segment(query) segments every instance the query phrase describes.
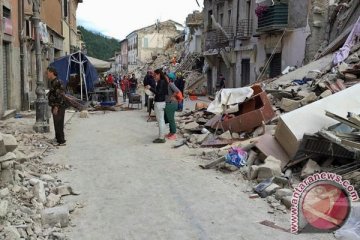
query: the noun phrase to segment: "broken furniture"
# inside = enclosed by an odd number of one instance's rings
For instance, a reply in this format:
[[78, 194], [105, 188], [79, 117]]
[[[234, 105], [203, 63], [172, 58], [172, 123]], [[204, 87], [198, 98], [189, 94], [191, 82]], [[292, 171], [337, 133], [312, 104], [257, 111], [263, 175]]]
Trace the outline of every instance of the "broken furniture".
[[140, 109], [142, 109], [142, 100], [141, 95], [132, 93], [128, 93], [128, 107], [130, 107], [131, 105], [131, 107], [135, 104], [137, 104], [137, 108]]
[[116, 93], [115, 88], [101, 87], [94, 89], [94, 92], [89, 93], [91, 96], [91, 100], [99, 102], [107, 102], [116, 101]]
[[275, 115], [269, 100], [267, 97], [267, 93], [258, 85], [254, 85], [250, 88], [252, 88], [254, 92], [251, 98], [243, 102], [238, 104], [239, 110], [238, 112], [233, 113], [234, 117], [225, 119], [222, 120], [223, 116], [216, 116], [205, 124], [205, 126], [210, 127], [214, 129], [218, 128], [224, 131], [238, 132], [247, 131], [251, 131], [255, 128], [262, 125], [262, 122], [267, 122], [272, 119]]

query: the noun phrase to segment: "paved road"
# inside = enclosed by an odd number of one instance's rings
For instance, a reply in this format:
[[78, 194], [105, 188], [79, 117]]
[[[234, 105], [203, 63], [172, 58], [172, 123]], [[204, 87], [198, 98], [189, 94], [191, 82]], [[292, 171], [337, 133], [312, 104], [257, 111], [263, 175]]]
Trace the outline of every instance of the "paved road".
[[[67, 146], [59, 149], [47, 160], [73, 165], [74, 170], [59, 174], [63, 180], [70, 183], [82, 195], [75, 197], [66, 197], [65, 202], [70, 201], [85, 202], [85, 207], [76, 211], [72, 216], [72, 222], [76, 225], [68, 232], [70, 239], [79, 240], [162, 239], [166, 240], [173, 239], [185, 240], [190, 239], [235, 239], [239, 240], [278, 239], [309, 239], [308, 235], [296, 236], [258, 224], [263, 220], [276, 221], [280, 226], [289, 227], [288, 215], [273, 216], [267, 213], [269, 206], [263, 199], [249, 199], [248, 194], [243, 192], [247, 187], [232, 175], [228, 175], [211, 170], [206, 171], [198, 168], [198, 161], [191, 157], [189, 149], [171, 149], [171, 143], [157, 145], [150, 143], [157, 135], [156, 123], [146, 123], [146, 112], [142, 111], [99, 113], [91, 116], [87, 119], [81, 119], [75, 114], [67, 128]], [[329, 239], [329, 235], [312, 235], [310, 239]]]

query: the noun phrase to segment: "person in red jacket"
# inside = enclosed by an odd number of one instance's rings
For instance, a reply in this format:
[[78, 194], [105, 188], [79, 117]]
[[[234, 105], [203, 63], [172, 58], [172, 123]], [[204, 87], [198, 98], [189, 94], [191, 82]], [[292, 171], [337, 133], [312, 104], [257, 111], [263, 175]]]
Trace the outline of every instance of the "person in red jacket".
[[113, 74], [108, 74], [108, 75], [106, 79], [106, 83], [111, 86], [115, 85], [114, 84], [114, 79], [112, 75]]
[[122, 92], [123, 92], [123, 101], [126, 102], [126, 97], [128, 93], [130, 90], [130, 83], [128, 78], [125, 74], [123, 78], [124, 79], [122, 79], [120, 84]]

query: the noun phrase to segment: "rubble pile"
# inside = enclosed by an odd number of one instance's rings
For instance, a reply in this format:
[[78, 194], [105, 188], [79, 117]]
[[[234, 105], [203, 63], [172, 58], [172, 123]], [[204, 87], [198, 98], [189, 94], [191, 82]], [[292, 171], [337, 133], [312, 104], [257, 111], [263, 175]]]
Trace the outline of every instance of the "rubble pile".
[[208, 112], [208, 104], [199, 103], [195, 111], [183, 114], [178, 117], [179, 128], [185, 139], [182, 145], [187, 145], [192, 148], [202, 147], [200, 158], [205, 163], [199, 166], [204, 169], [216, 168], [228, 172], [239, 172], [252, 186], [249, 197], [254, 198], [259, 197], [266, 198], [271, 208], [268, 213], [286, 212], [291, 206], [292, 189], [308, 176], [318, 172], [330, 172], [335, 173], [350, 181], [359, 192], [360, 167], [358, 163], [360, 147], [360, 120], [358, 100], [360, 76], [360, 42], [351, 48], [349, 57], [342, 63], [334, 66], [332, 57], [322, 69], [309, 69], [309, 65], [297, 70], [301, 73], [307, 72], [298, 79], [286, 75], [270, 82], [251, 86], [253, 93], [250, 98], [231, 104], [227, 104], [227, 95], [217, 95], [214, 100], [221, 99], [221, 103], [224, 110], [217, 115]]
[[332, 67], [333, 63], [331, 62], [321, 70], [315, 69], [310, 70], [307, 75], [300, 79], [292, 79], [286, 82], [277, 80], [276, 79], [272, 82], [266, 84], [266, 91], [273, 96], [273, 103], [276, 108], [282, 112], [289, 112], [313, 102], [339, 92], [360, 82], [360, 42], [351, 48], [349, 57], [339, 65]]
[[[9, 121], [4, 121], [0, 127], [1, 131], [12, 132], [12, 134], [0, 134], [0, 239], [67, 239], [62, 229], [70, 225], [70, 212], [74, 211], [77, 206], [63, 205], [61, 200], [64, 196], [76, 194], [71, 187], [64, 184], [61, 180], [51, 176], [59, 171], [70, 170], [71, 167], [57, 164], [51, 164], [43, 161], [43, 157], [46, 150], [52, 150], [51, 144], [47, 143], [47, 138], [40, 134], [34, 134], [26, 124], [17, 123]], [[16, 125], [21, 127], [14, 128]]]

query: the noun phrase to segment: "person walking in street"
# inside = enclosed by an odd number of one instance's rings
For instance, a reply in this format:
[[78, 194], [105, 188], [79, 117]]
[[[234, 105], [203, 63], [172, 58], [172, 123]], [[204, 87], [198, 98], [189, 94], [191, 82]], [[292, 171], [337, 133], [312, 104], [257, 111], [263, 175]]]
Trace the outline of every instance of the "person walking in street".
[[166, 135], [166, 138], [170, 140], [175, 140], [176, 138], [176, 130], [175, 113], [178, 109], [178, 100], [176, 99], [176, 95], [181, 91], [175, 86], [174, 81], [176, 77], [174, 73], [170, 72], [168, 75], [168, 93], [166, 96], [165, 100], [166, 104], [165, 109], [165, 118], [169, 124], [170, 132], [170, 133]]
[[[153, 71], [149, 70], [144, 78], [144, 79], [143, 83], [145, 88], [146, 88], [146, 86], [150, 85], [152, 89], [156, 87], [156, 83], [152, 75], [153, 73]], [[147, 107], [148, 103], [149, 96], [145, 92], [145, 107]]]
[[154, 72], [154, 78], [156, 82], [156, 86], [157, 87], [153, 88], [149, 85], [148, 84], [146, 88], [151, 90], [155, 95], [154, 102], [154, 109], [159, 128], [159, 134], [158, 138], [153, 141], [153, 143], [164, 143], [166, 142], [165, 137], [165, 127], [164, 110], [166, 105], [165, 98], [166, 100], [166, 95], [168, 95], [168, 83], [164, 74], [161, 69], [156, 69]]
[[130, 85], [128, 78], [125, 74], [123, 78], [124, 79], [122, 79], [120, 84], [122, 92], [123, 92], [123, 102], [126, 102], [127, 94], [129, 93]]
[[134, 73], [133, 73], [130, 79], [130, 92], [133, 94], [137, 93], [136, 92], [137, 87], [138, 83]]
[[50, 90], [48, 94], [48, 102], [51, 107], [51, 111], [53, 116], [54, 127], [55, 131], [55, 137], [58, 146], [63, 146], [66, 142], [64, 134], [64, 126], [65, 110], [67, 106], [64, 98], [65, 92], [65, 88], [57, 77], [57, 70], [52, 67], [47, 67], [47, 78], [49, 79], [51, 86]]
[[[176, 75], [175, 86], [181, 91], [182, 95], [183, 97], [184, 95], [185, 82], [184, 77], [183, 77], [181, 72], [177, 72]], [[182, 99], [178, 104], [178, 111], [182, 111], [183, 110], [183, 106], [184, 102]]]

